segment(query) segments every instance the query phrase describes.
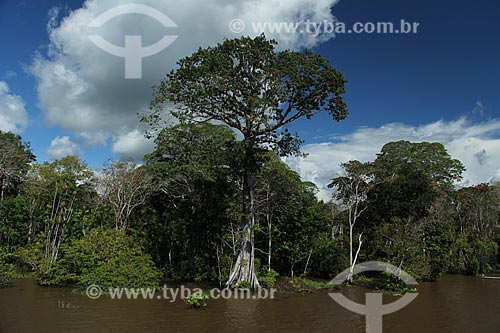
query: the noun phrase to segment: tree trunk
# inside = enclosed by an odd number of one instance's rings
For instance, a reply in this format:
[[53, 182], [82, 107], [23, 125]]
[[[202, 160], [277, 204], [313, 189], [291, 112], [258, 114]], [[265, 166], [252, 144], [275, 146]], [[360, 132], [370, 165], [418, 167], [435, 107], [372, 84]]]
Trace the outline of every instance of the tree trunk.
[[268, 271], [271, 271], [271, 266], [272, 248], [272, 224], [273, 223], [269, 222], [268, 227]]
[[4, 193], [6, 185], [6, 181], [5, 177], [2, 177], [2, 181], [0, 193], [0, 201], [3, 202], [4, 197]]
[[352, 210], [353, 209], [349, 208], [349, 266], [349, 273], [347, 279], [349, 283], [353, 283], [353, 270], [354, 266], [353, 261], [353, 229], [354, 225], [352, 219]]
[[271, 265], [272, 247], [272, 219], [270, 211], [270, 187], [268, 183], [267, 187], [266, 198], [266, 219], [268, 227], [268, 270], [270, 273], [271, 269]]
[[307, 271], [310, 261], [311, 255], [312, 257], [313, 248], [311, 248], [308, 255], [306, 263], [303, 274], [303, 276], [306, 276], [307, 275]]
[[240, 248], [234, 265], [225, 286], [239, 285], [243, 281], [249, 282], [253, 289], [261, 287], [255, 274], [254, 259], [254, 235], [253, 228], [255, 224], [255, 209], [254, 205], [255, 183], [255, 175], [252, 151], [247, 151], [243, 185], [243, 193], [242, 216], [240, 228], [241, 239]]
[[33, 221], [30, 217], [30, 219], [28, 227], [28, 233], [27, 238], [29, 244], [31, 241], [32, 229], [33, 225]]

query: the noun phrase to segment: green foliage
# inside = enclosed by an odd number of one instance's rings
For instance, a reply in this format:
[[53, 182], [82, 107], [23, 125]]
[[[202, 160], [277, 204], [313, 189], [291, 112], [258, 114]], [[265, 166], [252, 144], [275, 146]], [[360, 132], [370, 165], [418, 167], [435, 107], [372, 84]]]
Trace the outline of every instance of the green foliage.
[[376, 284], [375, 289], [382, 291], [383, 293], [396, 294], [402, 294], [410, 292], [416, 292], [417, 289], [414, 287], [409, 287], [400, 279], [396, 277], [392, 274], [387, 272], [381, 272], [381, 278], [377, 280]]
[[0, 131], [0, 202], [8, 195], [17, 193], [17, 186], [21, 183], [29, 168], [29, 164], [35, 160], [35, 157], [32, 152], [29, 143], [23, 142], [21, 137], [11, 132], [4, 132]]
[[341, 166], [344, 170], [346, 174], [345, 176], [339, 176], [331, 180], [333, 181], [328, 186], [328, 187], [337, 189], [334, 194], [337, 200], [342, 200], [346, 206], [352, 206], [357, 202], [363, 202], [369, 189], [370, 189], [373, 178], [374, 169], [372, 163], [364, 163], [354, 160], [346, 163], [342, 163]]
[[314, 250], [311, 257], [311, 265], [310, 274], [314, 276], [329, 277], [335, 276], [349, 266], [348, 254], [342, 247], [342, 241], [338, 239], [332, 239], [330, 235], [323, 233], [316, 238], [314, 244]]
[[[297, 193], [298, 197], [296, 211], [285, 223], [281, 223], [279, 227], [279, 232], [274, 243], [278, 244], [275, 252], [275, 257], [276, 263], [273, 267], [282, 274], [293, 276], [296, 272], [303, 273], [306, 267], [307, 260], [312, 249], [312, 255], [315, 255], [316, 248], [316, 240], [323, 234], [329, 231], [327, 222], [329, 217], [328, 214], [329, 208], [325, 203], [317, 201], [314, 190], [308, 183], [304, 184], [300, 182]], [[309, 268], [314, 270], [315, 262], [310, 262]]]
[[201, 123], [188, 125], [183, 124], [164, 129], [156, 139], [157, 149], [147, 156], [148, 166], [153, 172], [156, 183], [160, 185], [160, 191], [151, 197], [148, 206], [143, 208], [134, 223], [141, 232], [146, 241], [148, 252], [152, 254], [155, 261], [162, 265], [168, 279], [178, 281], [205, 281], [225, 283], [233, 256], [226, 245], [234, 241], [231, 232], [237, 227], [231, 224], [239, 219], [238, 204], [240, 192], [237, 181], [241, 174], [238, 158], [238, 144], [232, 131], [225, 126]]
[[189, 308], [193, 308], [198, 309], [207, 307], [207, 302], [206, 302], [209, 296], [207, 293], [200, 292], [196, 292], [184, 300], [186, 304]]
[[480, 239], [477, 243], [477, 250], [478, 256], [477, 256], [479, 263], [479, 272], [489, 272], [493, 270], [494, 265], [496, 265], [496, 260], [498, 253], [499, 245], [494, 241], [482, 241]]
[[308, 292], [320, 290], [325, 289], [337, 289], [337, 286], [330, 283], [308, 279], [306, 278], [295, 277], [288, 280], [289, 284], [292, 286], [294, 292]]
[[48, 270], [37, 275], [38, 280], [40, 284], [47, 285], [77, 284], [84, 287], [93, 284], [98, 285], [104, 290], [109, 287], [121, 287], [138, 288], [157, 287], [161, 276], [151, 259], [132, 238], [116, 230], [107, 230], [97, 229], [90, 232], [87, 236], [61, 248], [62, 255], [55, 265]]
[[238, 283], [236, 287], [240, 289], [246, 289], [250, 290], [252, 287], [251, 283], [247, 281], [243, 280]]
[[276, 284], [276, 280], [279, 275], [276, 271], [272, 269], [268, 269], [267, 265], [262, 267], [262, 268], [257, 274], [258, 279], [261, 285], [262, 286], [268, 288], [274, 287]]
[[450, 250], [453, 240], [454, 235], [449, 222], [447, 221], [443, 221], [431, 220], [426, 224], [424, 229], [425, 245], [424, 249], [425, 249], [429, 258], [430, 274], [430, 279], [435, 280], [441, 276], [444, 273], [448, 272], [448, 267], [450, 260]]
[[465, 169], [460, 161], [451, 158], [442, 144], [437, 142], [432, 143], [428, 142], [413, 143], [406, 141], [398, 141], [385, 144], [375, 162], [375, 165], [381, 174], [385, 176], [389, 176], [400, 173], [409, 166], [414, 172], [427, 175], [434, 182], [439, 186], [450, 187], [454, 181], [462, 179], [462, 173]]
[[389, 220], [393, 218], [404, 219], [417, 219], [425, 217], [438, 195], [437, 189], [433, 185], [431, 177], [423, 171], [412, 167], [411, 165], [407, 165], [398, 167], [398, 173], [387, 176], [389, 178], [379, 178], [383, 175], [379, 175], [372, 190], [368, 195], [369, 200], [372, 204], [372, 209], [375, 211], [377, 219]]
[[478, 259], [479, 258], [473, 257], [470, 263], [469, 262], [467, 273], [469, 273], [471, 275], [478, 275], [480, 271], [480, 263]]
[[[242, 186], [239, 237], [247, 238], [253, 248], [254, 238], [255, 208], [253, 202], [255, 190], [255, 179], [266, 151], [265, 147], [271, 148], [281, 156], [300, 154], [301, 141], [296, 134], [289, 133], [286, 126], [301, 118], [309, 119], [320, 112], [328, 113], [334, 120], [340, 121], [347, 116], [347, 109], [342, 97], [345, 90], [345, 79], [326, 59], [310, 51], [298, 52], [285, 51], [277, 53], [275, 49], [277, 42], [268, 40], [262, 35], [254, 38], [246, 37], [228, 40], [213, 47], [201, 48], [190, 56], [179, 60], [177, 68], [171, 71], [161, 83], [154, 88], [154, 99], [151, 103], [152, 113], [143, 116], [142, 120], [161, 130], [164, 128], [162, 113], [166, 103], [176, 105], [175, 110], [168, 110], [183, 124], [214, 120], [219, 121], [241, 133], [243, 137], [239, 157]], [[242, 240], [239, 250], [239, 256], [245, 254], [250, 256], [250, 261], [254, 260], [254, 252], [248, 253], [249, 247]], [[246, 277], [254, 287], [257, 283], [253, 271]], [[232, 270], [241, 270], [241, 260], [236, 260]]]
[[29, 213], [26, 201], [24, 197], [16, 196], [9, 196], [0, 201], [0, 244], [1, 244], [11, 250], [19, 246], [25, 245], [28, 239], [26, 233], [29, 223]]
[[[183, 123], [201, 119], [214, 119], [240, 131], [249, 145], [245, 146], [246, 153], [255, 152], [256, 144], [266, 143], [273, 146], [283, 155], [298, 152], [300, 140], [286, 131], [276, 133], [282, 127], [302, 117], [309, 119], [318, 112], [327, 112], [337, 121], [344, 119], [347, 115], [346, 106], [341, 96], [345, 91], [345, 79], [326, 59], [309, 51], [301, 52], [284, 51], [277, 53], [275, 49], [276, 42], [268, 40], [262, 35], [254, 38], [246, 37], [228, 40], [213, 47], [201, 49], [178, 62], [178, 68], [169, 73], [161, 83], [154, 88], [154, 99], [151, 104], [154, 113], [143, 116], [142, 120], [156, 126], [163, 126], [161, 114], [166, 102], [174, 103], [178, 108], [171, 113]], [[247, 155], [251, 160], [256, 156]]]
[[0, 247], [0, 287], [3, 287], [9, 285], [15, 277], [15, 266], [10, 262], [12, 256], [7, 253], [4, 249]]
[[42, 267], [40, 266], [44, 260], [44, 246], [41, 240], [37, 238], [32, 242], [23, 247], [18, 248], [14, 251], [14, 255], [15, 255], [21, 267], [26, 268], [30, 271], [35, 272]]
[[[244, 236], [251, 233], [255, 241], [255, 269], [261, 284], [266, 287], [282, 286], [284, 279], [276, 279], [280, 275], [330, 278], [348, 267], [349, 242], [347, 222], [349, 211], [333, 203], [325, 204], [316, 198], [318, 190], [314, 184], [304, 181], [281, 160], [278, 154], [256, 147], [263, 143], [239, 141], [227, 125], [182, 122], [176, 126], [164, 128], [156, 139], [157, 149], [147, 157], [148, 164], [137, 172], [138, 179], [152, 175], [159, 186], [129, 217], [134, 229], [127, 229], [128, 235], [111, 229], [115, 226], [112, 207], [104, 201], [94, 182], [92, 171], [74, 156], [40, 164], [33, 163], [29, 146], [13, 135], [0, 133], [0, 140], [8, 148], [0, 154], [14, 154], [10, 164], [17, 176], [7, 181], [0, 204], [0, 285], [32, 271], [41, 284], [53, 285], [76, 284], [83, 286], [94, 283], [105, 287], [156, 287], [162, 271], [168, 280], [225, 283]], [[343, 165], [347, 173], [331, 184], [338, 190], [336, 198], [345, 203], [354, 200], [363, 211], [354, 229], [355, 237], [363, 231], [363, 245], [358, 261], [380, 260], [392, 263], [420, 279], [434, 280], [447, 273], [478, 274], [499, 271], [500, 213], [500, 185], [483, 184], [454, 190], [451, 185], [459, 178], [464, 166], [451, 158], [441, 144], [399, 141], [386, 144], [374, 162], [351, 161]], [[243, 174], [255, 173], [245, 180], [255, 180], [254, 194], [255, 224], [241, 233], [241, 225], [252, 215], [240, 208], [247, 191], [243, 193]], [[304, 65], [304, 78], [317, 70], [310, 67], [323, 62], [310, 54], [300, 55], [283, 54], [283, 59], [289, 62], [279, 73]], [[285, 283], [292, 290], [315, 290], [317, 282], [296, 278]], [[378, 288], [392, 292], [406, 291], [400, 282], [385, 277]], [[244, 48], [254, 43], [260, 53], [266, 42], [243, 39], [230, 45], [243, 47], [234, 54], [247, 54]], [[304, 89], [297, 77], [297, 71], [291, 71], [290, 88]], [[257, 114], [247, 114], [266, 125], [268, 120], [249, 99]], [[307, 117], [316, 113], [305, 100], [303, 114]], [[181, 75], [190, 75], [185, 68], [198, 66], [187, 59]], [[208, 64], [216, 58], [214, 50], [196, 56], [207, 55]], [[273, 138], [278, 128], [267, 134], [260, 133], [258, 138]], [[283, 142], [292, 152], [294, 148], [290, 137]], [[357, 194], [349, 195], [349, 185], [359, 188]], [[242, 281], [233, 286], [250, 287], [251, 283]], [[232, 67], [227, 62], [229, 72], [244, 69]], [[249, 159], [244, 150], [249, 149], [254, 156]], [[269, 257], [270, 253], [272, 271], [267, 268]], [[328, 76], [335, 72], [324, 67]], [[189, 98], [184, 92], [178, 92], [182, 98]], [[115, 174], [122, 181], [122, 174]]]

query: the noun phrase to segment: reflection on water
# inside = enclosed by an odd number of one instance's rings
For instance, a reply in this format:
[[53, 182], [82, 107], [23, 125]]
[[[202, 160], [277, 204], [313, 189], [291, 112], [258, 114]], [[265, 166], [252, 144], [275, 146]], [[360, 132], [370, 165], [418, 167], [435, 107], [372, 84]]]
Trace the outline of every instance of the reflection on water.
[[[129, 332], [200, 331], [232, 332], [242, 330], [249, 332], [275, 332], [279, 331], [300, 332], [320, 331], [325, 332], [365, 332], [364, 317], [350, 312], [337, 304], [325, 293], [302, 295], [280, 294], [273, 300], [209, 300], [208, 308], [200, 310], [187, 309], [182, 301], [170, 302], [166, 300], [113, 300], [106, 298], [91, 300], [84, 296], [74, 293], [68, 288], [41, 288], [30, 280], [18, 280], [14, 287], [0, 289], [0, 332]], [[489, 332], [500, 333], [500, 281], [460, 276], [447, 276], [436, 283], [424, 283], [419, 286], [419, 295], [416, 300], [404, 309], [384, 317], [384, 332]], [[364, 290], [351, 286], [343, 291], [346, 296], [358, 302], [364, 302]], [[386, 297], [385, 302], [393, 301], [392, 297]]]

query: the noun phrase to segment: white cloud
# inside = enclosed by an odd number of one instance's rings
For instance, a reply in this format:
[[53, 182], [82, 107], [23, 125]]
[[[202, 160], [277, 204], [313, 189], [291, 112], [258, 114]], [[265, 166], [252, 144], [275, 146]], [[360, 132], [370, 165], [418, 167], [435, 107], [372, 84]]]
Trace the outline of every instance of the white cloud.
[[59, 7], [54, 7], [49, 10], [48, 15], [47, 30], [49, 33], [58, 26], [59, 21], [58, 18], [60, 14], [61, 8]]
[[306, 158], [288, 158], [284, 160], [306, 180], [315, 182], [320, 190], [319, 197], [325, 200], [330, 199], [331, 191], [327, 186], [333, 177], [341, 173], [340, 163], [355, 159], [365, 162], [374, 160], [385, 143], [393, 141], [406, 140], [413, 142], [442, 142], [451, 156], [461, 161], [467, 169], [463, 175], [462, 185], [471, 185], [490, 181], [494, 179], [500, 179], [500, 119], [494, 119], [487, 122], [477, 123], [472, 123], [464, 117], [454, 121], [439, 121], [419, 126], [411, 126], [399, 123], [386, 124], [378, 128], [361, 128], [352, 133], [334, 141], [305, 145], [302, 150], [310, 155]]
[[473, 114], [477, 114], [481, 116], [483, 116], [485, 112], [485, 108], [482, 102], [483, 101], [476, 101], [475, 106], [472, 112]]
[[50, 147], [47, 150], [47, 154], [50, 159], [54, 160], [62, 158], [71, 155], [80, 155], [80, 150], [79, 146], [75, 143], [67, 136], [60, 137], [58, 136], [51, 141]]
[[134, 130], [129, 132], [124, 133], [115, 137], [112, 147], [112, 151], [120, 155], [124, 158], [130, 158], [137, 161], [142, 159], [145, 153], [151, 152], [154, 148], [154, 142], [145, 138], [142, 132], [138, 130]]
[[[181, 2], [173, 0], [139, 0], [134, 2], [151, 6], [167, 15], [177, 24], [178, 28], [166, 28], [152, 18], [136, 14], [129, 14], [116, 17], [97, 29], [86, 27], [94, 18], [115, 6], [123, 4], [122, 0], [87, 0], [81, 8], [72, 12], [59, 22], [60, 12], [57, 8], [50, 11], [48, 25], [50, 41], [47, 55], [36, 55], [30, 69], [36, 79], [39, 105], [49, 126], [59, 126], [74, 133], [78, 137], [82, 134], [112, 136], [115, 142], [120, 142], [121, 130], [139, 131], [137, 114], [147, 110], [151, 95], [151, 87], [159, 82], [164, 75], [176, 66], [177, 60], [190, 54], [199, 48], [215, 44], [226, 38], [238, 37], [229, 31], [229, 22], [236, 18], [243, 19], [250, 28], [251, 22], [278, 21], [296, 22], [307, 18], [317, 22], [333, 19], [330, 8], [339, 0], [246, 0], [234, 1], [224, 0], [210, 1], [186, 0]], [[93, 44], [88, 38], [88, 34], [98, 34], [111, 43], [123, 46], [125, 35], [143, 35], [143, 45], [154, 44], [167, 34], [179, 36], [173, 44], [158, 54], [143, 59], [142, 80], [124, 80], [124, 59], [108, 54]], [[331, 35], [318, 36], [299, 34], [281, 34], [268, 36], [278, 39], [282, 48], [312, 47], [334, 36]], [[259, 34], [246, 29], [243, 33], [251, 35]], [[127, 154], [132, 152], [122, 151]]]
[[23, 100], [20, 96], [9, 94], [9, 87], [6, 82], [0, 80], [0, 130], [6, 132], [11, 131], [15, 133], [19, 133], [23, 131], [24, 127], [28, 126], [28, 115], [25, 109], [25, 105]]
[[76, 137], [76, 141], [83, 144], [87, 146], [106, 146], [109, 135], [104, 132], [79, 132]]

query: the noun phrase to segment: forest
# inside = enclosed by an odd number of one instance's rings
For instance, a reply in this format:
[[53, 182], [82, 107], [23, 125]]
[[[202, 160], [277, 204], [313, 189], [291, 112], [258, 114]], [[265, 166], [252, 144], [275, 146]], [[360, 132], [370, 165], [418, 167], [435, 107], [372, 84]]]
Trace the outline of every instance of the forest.
[[332, 176], [330, 185], [333, 195], [328, 202], [317, 199], [317, 185], [303, 180], [283, 162], [283, 156], [300, 155], [301, 138], [285, 129], [292, 122], [309, 119], [320, 112], [331, 114], [332, 122], [344, 120], [348, 113], [343, 98], [345, 79], [327, 60], [311, 52], [276, 51], [274, 42], [261, 37], [227, 40], [216, 46], [202, 49], [179, 61], [179, 66], [154, 88], [150, 111], [139, 119], [151, 129], [147, 134], [157, 145], [140, 163], [129, 160], [110, 160], [97, 171], [76, 156], [38, 163], [27, 141], [12, 132], [0, 132], [0, 284], [8, 284], [13, 278], [32, 277], [41, 285], [96, 285], [116, 287], [155, 287], [162, 281], [215, 283], [220, 286], [273, 286], [278, 276], [330, 279], [357, 262], [376, 260], [392, 263], [420, 280], [435, 280], [444, 274], [476, 275], [498, 270], [500, 187], [498, 183], [458, 187], [465, 166], [451, 157], [441, 143], [399, 141], [386, 143], [371, 161], [349, 161], [341, 165], [344, 173]]

